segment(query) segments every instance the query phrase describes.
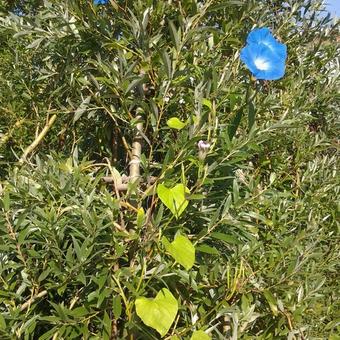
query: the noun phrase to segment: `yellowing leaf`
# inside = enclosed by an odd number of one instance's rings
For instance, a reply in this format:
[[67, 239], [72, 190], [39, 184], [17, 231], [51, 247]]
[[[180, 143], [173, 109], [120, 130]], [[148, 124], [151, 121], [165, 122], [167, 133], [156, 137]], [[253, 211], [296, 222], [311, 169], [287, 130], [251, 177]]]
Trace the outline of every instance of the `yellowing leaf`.
[[176, 299], [168, 289], [162, 288], [158, 293], [154, 299], [148, 299], [144, 297], [137, 298], [135, 303], [137, 315], [140, 317], [144, 324], [155, 329], [162, 337], [168, 332], [175, 318], [178, 311], [178, 304]]

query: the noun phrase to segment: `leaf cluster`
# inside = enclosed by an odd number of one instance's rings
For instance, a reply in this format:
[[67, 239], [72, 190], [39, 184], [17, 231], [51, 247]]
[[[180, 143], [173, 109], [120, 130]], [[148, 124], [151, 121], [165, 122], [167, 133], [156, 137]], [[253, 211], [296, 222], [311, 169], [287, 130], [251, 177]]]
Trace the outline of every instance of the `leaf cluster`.
[[[0, 155], [2, 164], [0, 190], [0, 338], [47, 339], [183, 339], [272, 339], [335, 338], [339, 332], [338, 241], [338, 124], [338, 25], [325, 16], [320, 1], [236, 1], [232, 0], [134, 1], [110, 1], [106, 6], [96, 6], [88, 1], [46, 1], [42, 4], [31, 2], [16, 12], [0, 15], [0, 38], [5, 48], [0, 52]], [[286, 74], [282, 80], [268, 83], [253, 80], [239, 60], [239, 53], [251, 28], [256, 25], [269, 27], [289, 47]], [[138, 180], [127, 182], [125, 192], [117, 189], [127, 177], [136, 142], [141, 148]], [[37, 137], [51, 117], [57, 117], [43, 141], [20, 163], [15, 162]], [[206, 149], [199, 149], [198, 141], [205, 141]]]

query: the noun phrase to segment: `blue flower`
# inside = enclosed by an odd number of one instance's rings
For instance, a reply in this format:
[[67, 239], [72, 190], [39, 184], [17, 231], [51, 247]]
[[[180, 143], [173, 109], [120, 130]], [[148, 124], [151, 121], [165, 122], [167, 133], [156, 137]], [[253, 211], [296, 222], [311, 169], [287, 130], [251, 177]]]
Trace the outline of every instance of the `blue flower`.
[[287, 58], [287, 46], [279, 42], [274, 38], [269, 29], [269, 28], [264, 27], [266, 28], [260, 28], [254, 29], [248, 34], [247, 41], [248, 44], [262, 44], [268, 47], [282, 58], [285, 59]]
[[93, 4], [94, 3], [96, 5], [98, 5], [103, 4], [103, 5], [108, 3], [108, 0], [94, 0]]
[[255, 29], [248, 34], [247, 41], [247, 45], [241, 50], [240, 57], [242, 60], [257, 79], [272, 80], [276, 80], [282, 78], [285, 72], [285, 63], [287, 56], [287, 47], [275, 39], [268, 28], [262, 28], [258, 29]]

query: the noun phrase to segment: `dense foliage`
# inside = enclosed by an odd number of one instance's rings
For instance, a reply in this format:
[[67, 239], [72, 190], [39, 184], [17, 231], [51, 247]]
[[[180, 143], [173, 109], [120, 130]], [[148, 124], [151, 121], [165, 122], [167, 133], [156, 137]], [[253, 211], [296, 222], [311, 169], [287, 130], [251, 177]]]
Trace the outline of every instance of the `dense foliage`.
[[[320, 1], [226, 0], [109, 1], [104, 5], [96, 5], [89, 1], [50, 1], [2, 2], [0, 24], [0, 152], [0, 339], [203, 339], [206, 334], [213, 339], [277, 339], [336, 338], [340, 331], [338, 317], [339, 226], [337, 222], [339, 186], [337, 181], [338, 115], [339, 99], [338, 24], [325, 15]], [[285, 78], [270, 82], [254, 80], [239, 59], [247, 34], [254, 27], [269, 27], [275, 36], [289, 47]], [[137, 163], [135, 153], [141, 145], [140, 176], [134, 177]]]

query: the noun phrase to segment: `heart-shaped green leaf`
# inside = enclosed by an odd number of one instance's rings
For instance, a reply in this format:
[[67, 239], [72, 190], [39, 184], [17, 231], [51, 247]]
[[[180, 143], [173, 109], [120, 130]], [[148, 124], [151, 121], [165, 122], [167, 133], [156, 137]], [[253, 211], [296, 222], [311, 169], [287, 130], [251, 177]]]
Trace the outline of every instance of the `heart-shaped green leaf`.
[[203, 331], [201, 330], [197, 331], [193, 332], [193, 333], [190, 340], [211, 340], [211, 337]]
[[157, 194], [165, 206], [170, 209], [174, 216], [177, 218], [182, 214], [188, 205], [188, 201], [185, 196], [186, 193], [190, 193], [189, 189], [182, 184], [178, 184], [172, 188], [167, 188], [162, 184], [157, 185]]
[[163, 236], [162, 241], [166, 249], [176, 261], [180, 264], [188, 271], [194, 264], [195, 260], [195, 248], [189, 239], [185, 236], [181, 235], [177, 235], [172, 243], [171, 243]]
[[168, 289], [164, 288], [159, 291], [157, 295], [154, 299], [150, 299], [143, 297], [137, 298], [135, 303], [137, 315], [140, 317], [144, 324], [155, 329], [162, 337], [167, 333], [175, 319], [176, 315], [178, 311], [178, 304], [176, 299]]
[[167, 122], [167, 125], [171, 128], [179, 130], [183, 129], [186, 125], [187, 124], [183, 122], [176, 117], [174, 117], [170, 118]]

